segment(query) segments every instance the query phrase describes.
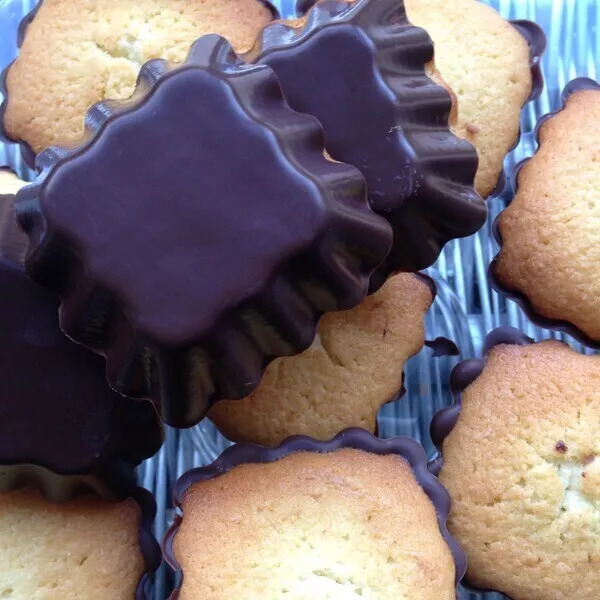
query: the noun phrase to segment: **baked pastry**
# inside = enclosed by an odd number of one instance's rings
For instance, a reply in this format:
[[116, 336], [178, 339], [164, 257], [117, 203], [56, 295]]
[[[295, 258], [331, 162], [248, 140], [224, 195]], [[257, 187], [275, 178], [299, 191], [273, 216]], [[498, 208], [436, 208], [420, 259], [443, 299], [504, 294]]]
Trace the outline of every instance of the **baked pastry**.
[[475, 182], [477, 191], [484, 199], [492, 193], [502, 172], [504, 158], [518, 140], [521, 109], [540, 83], [532, 74], [531, 63], [537, 64], [545, 47], [544, 35], [538, 27], [531, 23], [526, 24], [524, 29], [507, 21], [493, 8], [477, 0], [404, 0], [409, 20], [413, 23], [426, 29], [435, 43], [435, 64], [444, 80], [456, 94], [458, 105], [458, 135], [464, 132], [477, 149], [479, 164]]
[[404, 437], [383, 441], [362, 430], [353, 429], [324, 444], [300, 435], [273, 449], [248, 445], [235, 446], [224, 453], [213, 465], [185, 473], [177, 483], [174, 498], [184, 513], [168, 534], [164, 544], [166, 557], [173, 567], [182, 571], [183, 583], [178, 596], [181, 600], [211, 600], [242, 597], [248, 600], [286, 597], [294, 600], [337, 599], [353, 597], [382, 598], [403, 598], [407, 600], [453, 600], [464, 568], [464, 555], [445, 531], [444, 520], [448, 510], [447, 495], [435, 478], [426, 470], [424, 450], [414, 441]]
[[33, 279], [58, 291], [62, 300], [61, 325], [71, 338], [105, 355], [110, 382], [121, 392], [132, 397], [151, 397], [168, 424], [188, 427], [204, 417], [212, 400], [244, 397], [254, 389], [270, 359], [302, 351], [312, 343], [319, 318], [325, 311], [347, 309], [359, 304], [367, 294], [371, 274], [388, 253], [392, 242], [388, 223], [368, 208], [364, 180], [355, 168], [324, 157], [320, 126], [315, 118], [292, 111], [285, 102], [274, 74], [268, 67], [242, 64], [224, 39], [212, 34], [197, 40], [187, 61], [177, 68], [157, 59], [142, 68], [138, 102], [97, 106], [88, 116], [95, 136], [76, 152], [54, 149], [37, 156], [43, 171], [36, 184], [21, 191], [15, 207], [32, 243], [26, 264]]
[[8, 97], [3, 120], [6, 135], [12, 140], [26, 142], [35, 153], [51, 145], [77, 142], [84, 132], [84, 119], [87, 109], [97, 102], [106, 99], [126, 99], [133, 93], [139, 71], [143, 63], [156, 57], [178, 62], [184, 60], [192, 43], [202, 35], [215, 32], [225, 36], [238, 51], [250, 48], [261, 28], [275, 16], [274, 8], [262, 0], [222, 0], [215, 2], [204, 0], [144, 0], [140, 2], [117, 0], [80, 0], [75, 4], [67, 0], [44, 0], [38, 11], [26, 18], [22, 25], [19, 56], [7, 73], [6, 86]]
[[447, 90], [429, 78], [433, 47], [427, 32], [408, 23], [402, 3], [397, 0], [359, 0], [354, 3], [336, 0], [316, 4], [304, 21], [277, 21], [265, 27], [254, 48], [244, 55], [245, 60], [268, 65], [276, 72], [287, 100], [293, 109], [316, 116], [323, 127], [326, 151], [332, 158], [356, 166], [366, 178], [370, 207], [389, 221], [394, 231], [394, 244], [371, 289], [376, 289], [394, 270], [415, 271], [431, 266], [448, 240], [474, 234], [483, 224], [487, 214], [485, 205], [473, 188], [477, 157], [473, 146], [451, 133], [449, 127], [452, 99]]
[[391, 276], [381, 289], [353, 310], [325, 314], [320, 321], [316, 341], [300, 355], [277, 359], [269, 365], [257, 389], [249, 397], [239, 400], [226, 400], [216, 403], [209, 413], [209, 417], [226, 437], [237, 442], [243, 441], [272, 446], [295, 434], [304, 434], [322, 440], [329, 439], [347, 427], [355, 426], [374, 431], [378, 409], [387, 402], [399, 397], [402, 386], [404, 362], [424, 346], [424, 317], [434, 299], [435, 289], [433, 282], [418, 275], [401, 273]]
[[600, 147], [597, 141], [600, 134], [600, 86], [591, 80], [581, 79], [571, 83], [564, 92], [564, 109], [543, 119], [538, 131], [539, 147], [535, 155], [518, 171], [516, 195], [510, 205], [498, 218], [497, 229], [501, 243], [501, 250], [492, 267], [493, 281], [498, 289], [519, 301], [537, 324], [565, 329], [589, 345], [600, 346], [600, 197]]
[[596, 600], [600, 584], [600, 357], [579, 354], [566, 345], [552, 340], [534, 344], [517, 330], [507, 328], [494, 331], [487, 339], [487, 360], [473, 360], [458, 364], [453, 373], [452, 384], [458, 404], [435, 417], [431, 435], [442, 450], [443, 462], [440, 479], [450, 493], [452, 504], [448, 527], [465, 550], [469, 561], [467, 581], [478, 588], [499, 590], [515, 600]]
[[[542, 30], [531, 22], [508, 23], [495, 9], [477, 0], [403, 0], [409, 22], [426, 29], [435, 44], [435, 67], [439, 73], [429, 73], [440, 83], [445, 82], [454, 92], [458, 105], [458, 120], [451, 122], [452, 131], [468, 140], [476, 146], [479, 162], [475, 183], [478, 192], [484, 199], [494, 190], [501, 174], [504, 158], [518, 139], [521, 108], [526, 101], [541, 90], [540, 58], [545, 48], [545, 39]], [[315, 4], [315, 0], [296, 0], [296, 10], [301, 15]]]
[[51, 503], [33, 488], [24, 488], [0, 494], [0, 597], [12, 599], [60, 600], [118, 600], [145, 599], [143, 585], [146, 575], [156, 569], [160, 560], [160, 549], [148, 531], [155, 507], [148, 493], [138, 489], [136, 496], [119, 503], [111, 503], [93, 496], [80, 496], [60, 504]]
[[26, 482], [35, 483], [49, 498], [62, 500], [82, 488], [90, 488], [107, 497], [125, 497], [135, 485], [134, 467], [144, 459], [157, 452], [162, 442], [162, 428], [150, 402], [130, 400], [114, 393], [106, 383], [103, 360], [67, 339], [58, 327], [58, 298], [29, 280], [20, 261], [27, 247], [27, 237], [18, 229], [13, 208], [13, 196], [3, 192], [12, 191], [25, 183], [6, 171], [0, 171], [0, 353], [2, 372], [0, 412], [0, 492], [10, 490]]

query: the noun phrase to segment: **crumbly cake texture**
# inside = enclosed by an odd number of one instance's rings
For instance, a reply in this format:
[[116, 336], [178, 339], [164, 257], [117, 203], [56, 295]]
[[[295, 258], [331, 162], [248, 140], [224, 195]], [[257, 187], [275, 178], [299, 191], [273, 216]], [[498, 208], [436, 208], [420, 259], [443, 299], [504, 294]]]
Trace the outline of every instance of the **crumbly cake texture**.
[[248, 600], [285, 597], [291, 600], [339, 600], [360, 596], [375, 599], [402, 598], [406, 600], [455, 600], [455, 567], [452, 555], [440, 532], [434, 507], [417, 482], [408, 463], [397, 455], [377, 455], [354, 449], [342, 449], [331, 453], [297, 452], [272, 463], [240, 465], [222, 476], [191, 485], [183, 499], [183, 520], [173, 542], [175, 557], [184, 572], [180, 600], [223, 600], [239, 597]]
[[500, 216], [498, 226], [502, 242], [502, 249], [494, 264], [494, 274], [499, 283], [508, 290], [524, 295], [538, 314], [545, 318], [570, 322], [593, 341], [600, 342], [600, 147], [597, 142], [600, 135], [600, 89], [576, 91], [569, 97], [563, 110], [543, 123], [539, 131], [539, 150], [523, 167], [518, 176], [518, 191], [512, 203]]
[[125, 3], [120, 0], [81, 0], [76, 3], [66, 0], [44, 0], [32, 23], [27, 27], [19, 56], [7, 74], [8, 100], [4, 117], [4, 127], [9, 138], [26, 141], [36, 153], [50, 145], [71, 143], [82, 137], [86, 110], [96, 102], [106, 99], [126, 99], [133, 93], [139, 71], [143, 63], [155, 57], [177, 62], [184, 60], [192, 43], [203, 34], [218, 33], [227, 38], [238, 52], [251, 47], [258, 33], [274, 16], [267, 6], [259, 0], [147, 0]]
[[18, 600], [72, 600], [84, 598], [88, 600], [132, 600], [145, 568], [143, 557], [139, 546], [138, 537], [141, 516], [139, 506], [132, 500], [114, 504], [91, 497], [80, 497], [61, 504], [53, 504], [42, 498], [37, 491], [27, 488], [0, 495], [0, 597]]
[[435, 64], [443, 79], [454, 91], [458, 104], [458, 122], [453, 125], [454, 132], [474, 144], [479, 155], [479, 166], [476, 178], [476, 189], [483, 198], [487, 197], [496, 187], [505, 156], [518, 138], [520, 113], [532, 90], [531, 59], [528, 44], [519, 31], [492, 8], [476, 0], [404, 0], [408, 17], [412, 23], [427, 30], [435, 44]]
[[304, 434], [324, 441], [348, 427], [360, 427], [374, 432], [377, 413], [381, 405], [393, 399], [401, 390], [404, 362], [422, 348], [424, 341], [424, 317], [433, 300], [431, 286], [414, 274], [400, 273], [391, 277], [377, 293], [352, 310], [325, 314], [319, 323], [318, 336], [311, 347], [299, 355], [277, 359], [269, 365], [256, 391], [244, 399], [218, 402], [208, 415], [229, 439], [276, 446], [289, 435]]
[[0, 167], [0, 195], [7, 195], [16, 194], [26, 183], [19, 178], [16, 174], [9, 170], [5, 168]]
[[443, 465], [439, 479], [450, 493], [452, 504], [448, 528], [468, 554], [469, 563], [467, 580], [479, 588], [500, 590], [515, 600], [596, 600], [600, 584], [600, 356], [584, 356], [555, 340], [525, 346], [501, 345], [492, 348], [482, 374], [462, 392], [462, 407], [457, 424], [443, 443]]

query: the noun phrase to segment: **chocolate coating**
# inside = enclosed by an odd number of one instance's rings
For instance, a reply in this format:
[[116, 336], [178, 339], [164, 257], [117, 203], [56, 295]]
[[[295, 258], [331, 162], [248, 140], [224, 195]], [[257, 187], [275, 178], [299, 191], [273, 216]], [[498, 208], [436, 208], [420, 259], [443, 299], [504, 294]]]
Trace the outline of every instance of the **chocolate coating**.
[[371, 274], [389, 251], [392, 234], [386, 221], [368, 209], [362, 175], [352, 167], [324, 158], [320, 125], [313, 117], [293, 112], [284, 101], [276, 79], [269, 67], [243, 65], [223, 38], [213, 35], [199, 38], [185, 63], [175, 67], [161, 60], [151, 61], [142, 68], [137, 92], [129, 102], [100, 103], [87, 114], [90, 137], [78, 150], [50, 149], [37, 156], [41, 173], [36, 186], [21, 191], [15, 208], [32, 244], [25, 263], [33, 279], [58, 291], [61, 297], [61, 327], [70, 337], [106, 356], [109, 380], [116, 389], [129, 396], [152, 398], [167, 423], [177, 426], [191, 426], [203, 418], [212, 400], [245, 397], [258, 383], [265, 367], [274, 357], [297, 353], [312, 343], [319, 317], [326, 311], [352, 308], [365, 298]]
[[34, 483], [51, 499], [60, 500], [84, 488], [91, 488], [106, 497], [124, 497], [134, 486], [134, 466], [159, 450], [162, 441], [162, 431], [151, 403], [125, 399], [113, 392], [106, 383], [103, 360], [68, 340], [58, 328], [58, 300], [53, 294], [30, 281], [20, 261], [27, 245], [27, 237], [17, 228], [11, 196], [0, 196], [0, 290], [0, 363], [2, 367], [2, 400], [0, 404], [0, 491], [6, 491], [27, 482]]
[[[567, 321], [547, 318], [536, 311], [526, 295], [503, 284], [497, 277], [495, 271], [498, 253], [489, 265], [488, 276], [491, 286], [498, 292], [517, 303], [532, 323], [543, 328], [555, 330], [566, 333], [590, 348], [600, 349], [600, 341], [591, 338], [573, 324]], [[551, 112], [543, 116], [536, 125], [535, 134], [539, 148], [539, 132], [544, 123], [564, 109], [570, 96], [578, 91], [587, 90], [595, 90], [600, 91], [600, 84], [590, 78], [577, 78], [568, 83], [562, 93], [561, 107], [556, 111]], [[518, 179], [520, 171], [531, 158], [527, 158], [515, 165], [511, 177], [511, 181], [514, 197], [518, 190]], [[496, 218], [492, 226], [492, 231], [501, 251], [503, 243], [499, 223], [502, 212]]]
[[[526, 20], [514, 20], [510, 22], [520, 33], [525, 38], [528, 43], [530, 51], [530, 63], [532, 79], [532, 88], [528, 101], [531, 101], [539, 97], [543, 89], [544, 82], [541, 65], [541, 59], [546, 48], [546, 37], [543, 31], [536, 23]], [[318, 0], [296, 0], [294, 13], [299, 17], [303, 16], [316, 4]], [[496, 196], [501, 194], [504, 190], [506, 186], [506, 175], [503, 169], [500, 175], [495, 189], [490, 196]], [[513, 147], [513, 149], [518, 145], [520, 136], [518, 136]]]
[[365, 175], [371, 208], [390, 222], [394, 231], [394, 247], [371, 286], [376, 289], [392, 270], [415, 271], [431, 265], [449, 240], [473, 234], [483, 225], [487, 214], [486, 205], [472, 188], [477, 166], [477, 152], [469, 143], [454, 136], [448, 126], [452, 98], [444, 88], [433, 83], [426, 74], [425, 67], [433, 58], [433, 45], [425, 30], [409, 25], [402, 3], [397, 0], [358, 0], [352, 4], [335, 0], [322, 0], [310, 11], [306, 24], [300, 28], [277, 22], [266, 26], [256, 45], [244, 58], [272, 67], [279, 78], [287, 100], [294, 109], [315, 115], [323, 126], [327, 151], [333, 158], [356, 166]]
[[[459, 419], [462, 406], [462, 394], [482, 373], [485, 367], [487, 355], [495, 346], [509, 344], [525, 346], [536, 342], [517, 328], [506, 326], [502, 326], [491, 331], [485, 338], [482, 349], [484, 358], [466, 360], [457, 364], [452, 371], [450, 385], [454, 402], [452, 406], [444, 408], [434, 415], [430, 428], [431, 437], [438, 451], [438, 456], [429, 463], [429, 469], [436, 477], [440, 473], [443, 463], [443, 444], [445, 440], [455, 427]], [[484, 590], [471, 586], [467, 580], [462, 585], [473, 592], [487, 592], [496, 590]], [[510, 600], [506, 594], [505, 599]]]
[[[362, 429], [350, 427], [329, 441], [318, 441], [307, 436], [293, 436], [288, 438], [278, 447], [270, 448], [249, 444], [237, 444], [227, 449], [210, 465], [189, 471], [181, 476], [175, 485], [173, 496], [175, 507], [181, 509], [182, 501], [186, 491], [193, 484], [215, 478], [244, 463], [267, 463], [274, 462], [294, 452], [307, 452], [328, 453], [344, 448], [353, 448], [380, 455], [396, 454], [404, 458], [410, 465], [417, 481], [435, 507], [441, 534], [452, 552], [456, 567], [456, 586], [460, 583], [466, 571], [466, 557], [463, 551], [447, 530], [446, 523], [450, 509], [450, 499], [446, 490], [428, 470], [424, 450], [416, 441], [406, 437], [399, 437], [383, 440]], [[173, 541], [182, 519], [178, 515], [167, 533], [163, 542], [163, 553], [168, 564], [182, 576], [173, 552]], [[176, 589], [171, 598], [175, 600], [179, 595]]]
[[[8, 100], [8, 90], [6, 84], [6, 77], [8, 72], [12, 65], [11, 62], [0, 74], [0, 93], [3, 97], [3, 101], [0, 104], [0, 140], [9, 143], [18, 143], [20, 148], [21, 154], [24, 161], [30, 168], [34, 168], [35, 164], [36, 155], [34, 151], [28, 143], [22, 140], [15, 140], [9, 137], [5, 130], [3, 125], [4, 119], [4, 114]], [[17, 46], [20, 50], [28, 28], [36, 16], [44, 0], [39, 0], [32, 10], [23, 17], [19, 24], [17, 35]], [[273, 19], [280, 19], [280, 13], [273, 3], [268, 0], [258, 0], [269, 9], [273, 16]]]

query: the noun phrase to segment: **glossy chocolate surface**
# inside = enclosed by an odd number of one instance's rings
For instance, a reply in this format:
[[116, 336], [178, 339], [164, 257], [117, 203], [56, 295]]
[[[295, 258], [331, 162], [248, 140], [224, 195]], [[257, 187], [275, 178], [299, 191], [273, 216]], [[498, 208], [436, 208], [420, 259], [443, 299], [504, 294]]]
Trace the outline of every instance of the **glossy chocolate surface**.
[[[538, 98], [541, 93], [544, 84], [541, 66], [541, 59], [546, 48], [546, 37], [543, 31], [536, 23], [526, 20], [514, 20], [510, 22], [526, 40], [529, 46], [530, 52], [530, 64], [532, 80], [532, 87], [528, 102]], [[317, 0], [296, 0], [295, 5], [295, 12], [298, 17], [304, 16], [317, 2]], [[504, 190], [506, 186], [506, 178], [504, 170], [500, 173], [500, 177], [495, 189], [492, 193], [490, 197], [500, 195]], [[513, 149], [518, 145], [520, 136], [515, 142]], [[397, 5], [401, 4], [403, 0], [398, 0]]]
[[58, 300], [53, 294], [30, 281], [20, 261], [27, 246], [27, 238], [17, 227], [13, 207], [13, 196], [0, 196], [0, 351], [1, 378], [0, 407], [0, 492], [28, 482], [35, 483], [51, 499], [63, 499], [81, 488], [92, 488], [104, 496], [125, 496], [134, 484], [134, 465], [158, 451], [162, 441], [161, 427], [151, 403], [126, 399], [113, 392], [106, 383], [103, 360], [67, 339], [58, 327]]
[[[383, 440], [362, 429], [352, 428], [344, 431], [331, 440], [323, 442], [306, 436], [293, 436], [286, 439], [279, 447], [271, 448], [249, 444], [237, 444], [227, 449], [210, 465], [192, 470], [182, 475], [176, 483], [173, 495], [175, 506], [180, 509], [187, 489], [196, 483], [212, 479], [246, 463], [267, 463], [274, 462], [294, 452], [305, 452], [328, 453], [344, 448], [353, 448], [380, 455], [397, 454], [409, 463], [416, 479], [436, 509], [440, 532], [451, 550], [456, 566], [456, 581], [457, 587], [466, 570], [466, 557], [463, 551], [447, 530], [446, 523], [450, 509], [450, 500], [447, 491], [428, 470], [425, 452], [417, 442], [407, 437], [399, 437]], [[163, 542], [163, 552], [168, 563], [182, 575], [173, 552], [173, 541], [183, 517], [176, 517], [175, 522], [167, 533]], [[178, 589], [170, 596], [173, 600], [178, 597]]]
[[[511, 288], [498, 278], [495, 271], [498, 256], [502, 251], [503, 244], [500, 224], [503, 212], [496, 217], [492, 227], [493, 234], [500, 247], [499, 253], [491, 262], [488, 272], [490, 283], [495, 290], [517, 303], [530, 320], [535, 324], [543, 328], [561, 331], [568, 334], [583, 344], [591, 348], [600, 349], [600, 340], [591, 338], [573, 324], [567, 321], [547, 318], [538, 312], [532, 305], [526, 295], [518, 290]], [[557, 110], [543, 116], [537, 124], [535, 132], [538, 148], [539, 146], [539, 132], [544, 123], [564, 109], [570, 96], [578, 91], [587, 90], [595, 90], [600, 92], [600, 84], [590, 78], [577, 78], [568, 83], [563, 91], [561, 107]], [[511, 179], [514, 198], [518, 190], [518, 178], [522, 168], [531, 159], [525, 159], [516, 165], [513, 171]]]
[[373, 287], [377, 287], [392, 270], [415, 271], [431, 265], [449, 240], [475, 233], [484, 223], [487, 213], [485, 204], [472, 188], [478, 162], [476, 152], [469, 143], [454, 136], [449, 129], [448, 121], [452, 103], [449, 92], [429, 79], [424, 68], [433, 59], [433, 45], [425, 30], [409, 25], [402, 3], [397, 0], [358, 0], [353, 3], [335, 0], [322, 0], [310, 11], [306, 24], [299, 28], [280, 21], [267, 26], [256, 46], [245, 58], [272, 67], [278, 75], [285, 95], [292, 108], [315, 115], [323, 126], [327, 151], [334, 158], [353, 165], [360, 169], [366, 179], [370, 204], [374, 210], [389, 221], [394, 231], [394, 247], [383, 268], [382, 276]]
[[70, 337], [106, 356], [110, 383], [121, 392], [134, 397], [151, 397], [169, 425], [190, 426], [201, 420], [213, 400], [245, 397], [258, 383], [265, 367], [272, 358], [298, 353], [312, 343], [318, 320], [325, 311], [352, 308], [366, 296], [370, 275], [387, 254], [391, 244], [390, 226], [368, 208], [363, 177], [353, 167], [324, 158], [321, 129], [315, 118], [292, 111], [284, 101], [275, 77], [268, 67], [243, 65], [223, 38], [213, 35], [198, 39], [185, 63], [175, 67], [157, 59], [142, 68], [137, 92], [130, 101], [99, 104], [87, 114], [90, 137], [78, 150], [50, 149], [37, 156], [41, 173], [36, 186], [20, 191], [16, 205], [18, 216], [32, 243], [25, 263], [33, 279], [58, 291], [61, 297], [61, 327]]
[[[3, 116], [7, 105], [9, 92], [6, 83], [6, 76], [12, 64], [11, 62], [0, 74], [0, 93], [3, 97], [3, 101], [0, 104], [0, 139], [8, 143], [18, 143], [24, 161], [29, 167], [34, 168], [35, 164], [36, 154], [28, 143], [22, 140], [15, 140], [9, 137], [3, 126]], [[23, 17], [19, 24], [17, 35], [17, 45], [20, 50], [23, 43], [28, 28], [35, 18], [44, 0], [40, 0], [33, 9]], [[268, 0], [259, 0], [259, 2], [267, 7], [272, 14], [274, 20], [280, 18], [279, 10]], [[43, 107], [40, 107], [40, 111], [43, 111]]]

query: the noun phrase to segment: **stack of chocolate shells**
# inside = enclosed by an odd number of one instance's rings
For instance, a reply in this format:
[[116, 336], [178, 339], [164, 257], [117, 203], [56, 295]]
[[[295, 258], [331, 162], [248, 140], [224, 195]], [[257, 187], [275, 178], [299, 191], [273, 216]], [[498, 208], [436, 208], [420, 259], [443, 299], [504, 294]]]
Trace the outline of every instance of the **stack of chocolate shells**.
[[[151, 529], [156, 507], [148, 492], [136, 487], [136, 466], [160, 451], [164, 424], [183, 430], [210, 418], [236, 445], [210, 466], [186, 474], [175, 486], [175, 505], [181, 510], [164, 543], [166, 561], [182, 575], [172, 596], [183, 599], [396, 597], [411, 600], [453, 600], [466, 570], [466, 557], [445, 524], [451, 514], [449, 494], [428, 468], [424, 450], [410, 438], [378, 439], [375, 421], [380, 406], [402, 396], [403, 363], [425, 343], [424, 319], [437, 294], [434, 281], [420, 272], [434, 264], [447, 242], [475, 234], [486, 222], [486, 198], [501, 178], [501, 161], [516, 140], [520, 107], [538, 91], [543, 34], [531, 24], [510, 25], [493, 12], [490, 25], [512, 40], [520, 61], [505, 77], [516, 80], [507, 138], [491, 153], [488, 132], [468, 121], [469, 90], [455, 89], [436, 66], [438, 50], [428, 32], [410, 21], [428, 13], [434, 32], [443, 11], [436, 2], [389, 0], [325, 0], [298, 3], [297, 18], [285, 20], [271, 4], [257, 0], [146, 0], [83, 0], [80, 7], [62, 0], [43, 0], [21, 25], [19, 57], [4, 72], [1, 124], [5, 140], [19, 145], [36, 174], [28, 185], [8, 169], [0, 172], [0, 522], [0, 598], [143, 599], [161, 557]], [[475, 0], [456, 0], [456, 10], [468, 11]], [[490, 96], [484, 109], [491, 115], [499, 99]]]

